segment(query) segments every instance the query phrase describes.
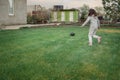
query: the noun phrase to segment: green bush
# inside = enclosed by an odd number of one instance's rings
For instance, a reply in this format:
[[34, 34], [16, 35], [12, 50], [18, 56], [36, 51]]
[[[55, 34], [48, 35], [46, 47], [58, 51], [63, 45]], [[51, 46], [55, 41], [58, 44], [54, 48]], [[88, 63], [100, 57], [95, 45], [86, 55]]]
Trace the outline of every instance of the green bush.
[[33, 16], [28, 15], [27, 18], [27, 23], [30, 24], [36, 24], [38, 20], [37, 16], [33, 15]]
[[103, 24], [100, 26], [105, 27], [120, 27], [120, 24]]

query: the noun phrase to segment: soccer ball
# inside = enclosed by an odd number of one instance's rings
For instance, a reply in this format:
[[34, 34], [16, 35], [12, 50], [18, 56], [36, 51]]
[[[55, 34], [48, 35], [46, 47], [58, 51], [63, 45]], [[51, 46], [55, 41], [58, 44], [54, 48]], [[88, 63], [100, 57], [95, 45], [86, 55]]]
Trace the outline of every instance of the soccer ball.
[[76, 33], [72, 32], [71, 31], [70, 36], [75, 36], [75, 34]]

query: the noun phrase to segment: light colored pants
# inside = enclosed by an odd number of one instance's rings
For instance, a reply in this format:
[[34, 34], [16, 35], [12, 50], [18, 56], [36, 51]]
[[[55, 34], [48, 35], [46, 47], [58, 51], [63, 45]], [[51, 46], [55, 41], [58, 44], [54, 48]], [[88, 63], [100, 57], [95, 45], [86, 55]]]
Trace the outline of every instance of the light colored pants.
[[91, 42], [92, 44], [92, 37], [98, 39], [99, 37], [100, 36], [96, 35], [96, 33], [98, 29], [96, 28], [94, 28], [90, 27], [88, 36], [90, 44]]

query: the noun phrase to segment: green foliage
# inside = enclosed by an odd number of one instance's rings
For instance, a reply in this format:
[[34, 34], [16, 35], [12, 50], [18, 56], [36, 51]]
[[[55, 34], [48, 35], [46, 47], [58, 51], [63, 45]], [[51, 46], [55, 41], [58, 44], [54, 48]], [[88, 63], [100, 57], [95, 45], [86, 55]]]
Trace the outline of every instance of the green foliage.
[[120, 27], [120, 23], [116, 23], [118, 24], [103, 24], [100, 26], [105, 27], [118, 27], [119, 28]]
[[32, 16], [28, 15], [27, 18], [27, 23], [29, 24], [33, 24], [37, 23], [38, 19], [37, 16], [33, 15], [35, 16]]
[[98, 16], [103, 16], [105, 12], [104, 13], [104, 8], [102, 7], [95, 7], [96, 13], [97, 11]]
[[28, 24], [32, 23], [32, 17], [29, 15], [27, 15], [27, 22]]
[[107, 18], [114, 22], [116, 22], [119, 18], [120, 20], [120, 0], [102, 0], [103, 6], [104, 4], [104, 10], [105, 8]]
[[[88, 37], [87, 39], [88, 32], [88, 28], [80, 28], [80, 26], [75, 26], [67, 27], [69, 26], [61, 27], [63, 26], [56, 28], [44, 28], [30, 29], [12, 30], [0, 31], [0, 80], [119, 80], [120, 78], [120, 51], [119, 49], [120, 45], [119, 40], [120, 42], [120, 29], [118, 28], [104, 28], [98, 31], [97, 35], [98, 34], [102, 36], [102, 43], [98, 44], [96, 40], [94, 38], [94, 45], [91, 47], [88, 46]], [[73, 31], [76, 35], [72, 37], [69, 34]]]
[[87, 18], [89, 9], [89, 6], [87, 5], [83, 5], [80, 9], [81, 16], [81, 20], [82, 18], [83, 20]]
[[48, 13], [46, 12], [39, 12], [34, 15], [27, 15], [27, 23], [30, 24], [45, 23], [47, 23], [47, 21], [48, 21], [50, 17]]

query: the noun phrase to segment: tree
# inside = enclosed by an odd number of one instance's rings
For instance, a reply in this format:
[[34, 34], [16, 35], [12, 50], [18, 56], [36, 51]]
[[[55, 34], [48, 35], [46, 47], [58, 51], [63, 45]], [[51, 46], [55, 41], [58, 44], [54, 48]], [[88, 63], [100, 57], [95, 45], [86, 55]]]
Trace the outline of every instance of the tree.
[[81, 13], [80, 19], [85, 20], [83, 19], [87, 18], [88, 13], [89, 9], [89, 6], [85, 4], [83, 6], [78, 9], [80, 9], [80, 13]]
[[103, 16], [105, 14], [104, 9], [103, 7], [95, 7], [96, 13], [97, 11], [98, 16]]
[[119, 18], [120, 20], [120, 0], [102, 0], [103, 5], [106, 13], [106, 17], [113, 22], [116, 22]]

